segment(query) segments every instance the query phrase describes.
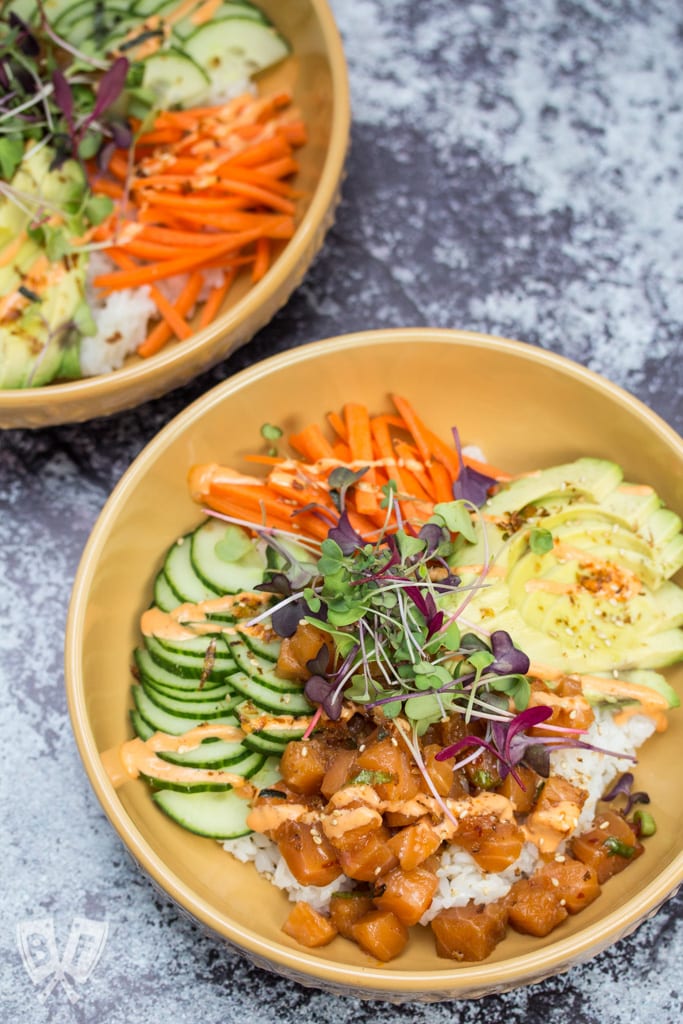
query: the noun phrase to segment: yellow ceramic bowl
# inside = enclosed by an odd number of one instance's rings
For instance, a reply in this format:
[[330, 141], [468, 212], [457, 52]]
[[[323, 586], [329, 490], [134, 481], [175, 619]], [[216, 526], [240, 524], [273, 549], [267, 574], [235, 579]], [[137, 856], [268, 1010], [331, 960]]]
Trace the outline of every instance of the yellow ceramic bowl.
[[[76, 580], [67, 628], [66, 683], [74, 730], [89, 778], [105, 811], [133, 856], [177, 903], [256, 962], [299, 981], [340, 993], [398, 1001], [473, 997], [535, 981], [583, 961], [631, 931], [663, 902], [683, 879], [683, 806], [679, 779], [683, 754], [683, 711], [672, 713], [670, 729], [647, 745], [637, 770], [638, 787], [649, 791], [659, 831], [647, 843], [646, 854], [606, 885], [599, 900], [542, 940], [511, 933], [487, 962], [461, 965], [435, 957], [430, 930], [416, 929], [404, 955], [387, 965], [378, 965], [341, 937], [317, 952], [300, 948], [280, 931], [290, 904], [248, 865], [238, 864], [214, 842], [184, 832], [157, 809], [144, 782], [134, 780], [115, 792], [103, 770], [99, 753], [129, 737], [131, 649], [138, 643], [138, 617], [150, 601], [152, 583], [167, 545], [202, 519], [198, 508], [188, 497], [185, 474], [192, 463], [217, 460], [239, 467], [241, 456], [259, 443], [259, 428], [265, 420], [292, 431], [353, 399], [367, 403], [372, 411], [389, 410], [388, 393], [408, 395], [430, 425], [444, 436], [455, 423], [465, 441], [480, 444], [493, 462], [516, 472], [587, 454], [618, 460], [631, 480], [651, 483], [671, 507], [683, 512], [683, 442], [668, 426], [631, 396], [576, 364], [525, 344], [457, 331], [412, 329], [368, 332], [302, 347], [258, 364], [213, 389], [171, 422], [134, 462], [109, 499], [88, 542]], [[683, 666], [667, 673], [683, 689]]]
[[350, 116], [347, 74], [342, 44], [327, 0], [259, 0], [259, 4], [293, 47], [290, 57], [258, 78], [262, 91], [289, 89], [308, 126], [309, 142], [296, 153], [300, 166], [295, 183], [301, 191], [297, 231], [262, 280], [252, 288], [247, 272], [237, 279], [221, 311], [212, 324], [186, 341], [173, 343], [146, 361], [131, 356], [121, 369], [105, 375], [33, 389], [0, 390], [0, 428], [35, 427], [79, 421], [120, 411], [162, 394], [202, 373], [252, 338], [285, 303], [294, 289], [299, 285], [333, 221], [348, 143]]

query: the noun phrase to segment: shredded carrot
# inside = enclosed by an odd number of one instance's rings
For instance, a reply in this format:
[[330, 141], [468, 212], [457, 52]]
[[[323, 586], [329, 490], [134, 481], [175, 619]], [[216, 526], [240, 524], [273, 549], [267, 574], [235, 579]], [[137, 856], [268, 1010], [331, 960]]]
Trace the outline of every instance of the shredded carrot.
[[[203, 283], [202, 273], [195, 271], [190, 276], [175, 305], [175, 311], [181, 318], [187, 315], [196, 302]], [[158, 337], [152, 338], [150, 334], [138, 348], [138, 354], [144, 357], [154, 354], [162, 348], [168, 338]]]
[[[138, 350], [143, 357], [159, 350], [171, 337], [187, 338], [194, 328], [185, 320], [185, 300], [169, 304], [155, 284], [177, 274], [188, 274], [194, 286], [202, 270], [216, 266], [227, 271], [223, 284], [211, 290], [196, 324], [200, 328], [209, 325], [221, 309], [238, 267], [249, 266], [253, 283], [264, 278], [280, 248], [295, 232], [296, 192], [287, 179], [299, 169], [292, 152], [306, 141], [306, 126], [291, 108], [291, 95], [283, 90], [260, 98], [245, 93], [221, 105], [158, 113], [150, 127], [137, 136], [132, 167], [129, 152], [117, 149], [111, 157], [106, 175], [96, 174], [93, 190], [111, 197], [118, 207], [97, 229], [96, 240], [111, 244], [106, 250], [120, 269], [96, 277], [94, 285], [106, 291], [149, 285], [161, 319]], [[180, 10], [193, 8], [199, 18], [212, 9], [213, 0], [181, 0], [180, 5], [161, 19], [166, 26], [172, 24]], [[141, 124], [132, 119], [133, 132], [139, 131]]]

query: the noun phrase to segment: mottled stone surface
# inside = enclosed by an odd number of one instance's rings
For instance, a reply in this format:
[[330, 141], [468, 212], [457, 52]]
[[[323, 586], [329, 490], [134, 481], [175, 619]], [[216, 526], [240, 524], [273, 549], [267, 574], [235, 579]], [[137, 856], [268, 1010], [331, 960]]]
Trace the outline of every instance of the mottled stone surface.
[[[0, 1019], [42, 1022], [253, 1021], [395, 1021], [533, 1024], [677, 1023], [682, 1016], [683, 899], [675, 899], [636, 933], [586, 965], [542, 984], [474, 1004], [393, 1007], [331, 997], [265, 974], [195, 928], [134, 868], [91, 793], [72, 740], [63, 693], [62, 642], [69, 590], [85, 540], [109, 491], [138, 452], [173, 415], [209, 387], [257, 359], [305, 342], [364, 327], [425, 324], [470, 328], [519, 338], [574, 358], [635, 393], [680, 431], [683, 426], [681, 341], [683, 329], [683, 195], [683, 12], [676, 0], [422, 0], [333, 0], [347, 48], [354, 104], [353, 141], [339, 219], [308, 278], [283, 311], [251, 344], [206, 376], [160, 400], [108, 420], [32, 433], [8, 432], [0, 437], [0, 669], [3, 684], [0, 738], [5, 754], [0, 835]], [[21, 961], [14, 932], [19, 921], [53, 916], [60, 951], [75, 916], [109, 921], [109, 934], [102, 960], [72, 1006], [59, 986], [42, 1005]]]

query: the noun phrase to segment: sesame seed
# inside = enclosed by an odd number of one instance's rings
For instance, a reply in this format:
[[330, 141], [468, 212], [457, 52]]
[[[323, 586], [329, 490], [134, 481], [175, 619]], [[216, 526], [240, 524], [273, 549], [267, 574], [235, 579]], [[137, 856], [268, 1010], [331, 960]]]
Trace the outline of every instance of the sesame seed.
[[381, 866], [377, 866], [374, 871], [375, 876], [376, 875], [379, 875], [381, 872]]
[[395, 737], [391, 737], [391, 742], [393, 746], [398, 746], [398, 742], [396, 738]]
[[301, 750], [301, 756], [303, 757], [307, 757], [308, 755], [308, 748], [304, 745]]
[[559, 905], [564, 907], [565, 905], [566, 907], [566, 899], [562, 898], [559, 902]]
[[600, 823], [598, 827], [602, 830], [606, 830], [609, 826], [609, 822], [608, 821], [604, 821]]
[[556, 854], [555, 856], [555, 860], [559, 863], [563, 863], [567, 860], [566, 859], [565, 855], [561, 854]]
[[551, 876], [551, 882], [554, 887], [559, 887], [559, 879], [553, 876], [552, 878]]

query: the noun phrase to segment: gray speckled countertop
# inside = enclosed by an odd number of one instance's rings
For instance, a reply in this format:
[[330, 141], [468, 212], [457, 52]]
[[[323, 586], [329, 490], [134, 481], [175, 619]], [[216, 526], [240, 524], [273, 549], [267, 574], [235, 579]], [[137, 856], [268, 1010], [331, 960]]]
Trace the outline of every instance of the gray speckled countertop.
[[[584, 966], [538, 985], [474, 1003], [392, 1006], [330, 997], [264, 973], [195, 927], [135, 869], [90, 790], [71, 736], [63, 689], [62, 642], [69, 591], [86, 538], [111, 488], [142, 447], [169, 419], [207, 388], [258, 359], [305, 342], [366, 327], [427, 324], [474, 329], [518, 338], [577, 359], [635, 393], [678, 430], [683, 427], [682, 385], [683, 287], [683, 11], [675, 0], [373, 0], [333, 0], [348, 54], [354, 107], [353, 142], [338, 220], [306, 281], [279, 315], [253, 342], [200, 380], [136, 410], [83, 426], [0, 434], [0, 573], [2, 710], [0, 736], [5, 751], [0, 836], [0, 1020], [40, 1022], [205, 1022], [398, 1021], [532, 1024], [646, 1022], [673, 1024], [683, 1017], [683, 897], [674, 899], [633, 935]], [[60, 984], [41, 1003], [19, 955], [16, 928], [39, 917], [52, 920], [60, 953], [76, 916], [109, 922], [104, 955], [72, 1005]]]

